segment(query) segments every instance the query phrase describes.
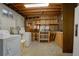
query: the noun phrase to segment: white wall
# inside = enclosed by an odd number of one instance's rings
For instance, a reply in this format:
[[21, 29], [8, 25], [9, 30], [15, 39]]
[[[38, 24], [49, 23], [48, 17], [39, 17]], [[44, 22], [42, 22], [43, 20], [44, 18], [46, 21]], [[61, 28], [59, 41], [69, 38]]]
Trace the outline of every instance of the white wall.
[[[10, 30], [10, 27], [14, 27], [19, 26], [20, 27], [24, 27], [24, 17], [19, 14], [8, 7], [3, 4], [0, 4], [0, 29], [3, 29]], [[5, 9], [11, 11], [13, 14], [13, 18], [7, 17], [3, 15], [2, 9]]]

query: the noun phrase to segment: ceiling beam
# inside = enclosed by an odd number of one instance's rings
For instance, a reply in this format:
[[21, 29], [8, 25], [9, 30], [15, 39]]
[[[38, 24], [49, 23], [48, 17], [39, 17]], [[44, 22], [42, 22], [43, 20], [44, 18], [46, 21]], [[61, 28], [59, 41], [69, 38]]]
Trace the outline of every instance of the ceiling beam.
[[60, 9], [37, 9], [35, 10], [15, 10], [17, 11], [21, 11], [29, 13], [30, 12], [43, 12], [41, 11], [48, 12], [52, 12], [56, 11], [54, 12], [59, 11], [63, 11]]

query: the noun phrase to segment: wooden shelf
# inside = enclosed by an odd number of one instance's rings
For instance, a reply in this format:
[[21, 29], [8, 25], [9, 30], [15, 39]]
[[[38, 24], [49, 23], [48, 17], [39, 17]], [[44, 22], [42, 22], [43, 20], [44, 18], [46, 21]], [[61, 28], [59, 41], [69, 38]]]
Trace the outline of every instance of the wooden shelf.
[[[60, 29], [59, 25], [60, 27], [59, 16], [50, 16], [52, 17], [48, 16], [41, 16], [38, 18], [34, 19], [30, 19], [27, 21], [32, 20], [30, 22], [32, 23], [31, 27], [32, 25], [32, 28], [37, 29], [39, 33], [40, 27], [41, 26], [49, 26], [49, 30], [52, 31], [56, 31]], [[36, 28], [34, 28], [35, 25]], [[38, 32], [36, 30], [34, 31]]]
[[37, 25], [59, 25], [59, 23], [57, 24], [34, 24]]

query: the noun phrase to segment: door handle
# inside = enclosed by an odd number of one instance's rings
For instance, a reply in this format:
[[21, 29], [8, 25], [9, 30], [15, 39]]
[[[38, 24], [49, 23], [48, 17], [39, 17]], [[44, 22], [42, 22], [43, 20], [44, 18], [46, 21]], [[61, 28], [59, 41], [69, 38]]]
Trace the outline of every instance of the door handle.
[[75, 36], [78, 36], [78, 24], [76, 24], [75, 29]]

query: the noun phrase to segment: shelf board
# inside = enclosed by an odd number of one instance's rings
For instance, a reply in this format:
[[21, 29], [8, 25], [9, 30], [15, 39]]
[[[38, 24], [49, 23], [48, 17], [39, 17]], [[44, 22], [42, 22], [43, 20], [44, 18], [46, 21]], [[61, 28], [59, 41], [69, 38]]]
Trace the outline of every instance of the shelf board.
[[55, 24], [35, 24], [38, 25], [59, 25], [59, 23]]
[[42, 38], [39, 40], [48, 40], [48, 38]]

